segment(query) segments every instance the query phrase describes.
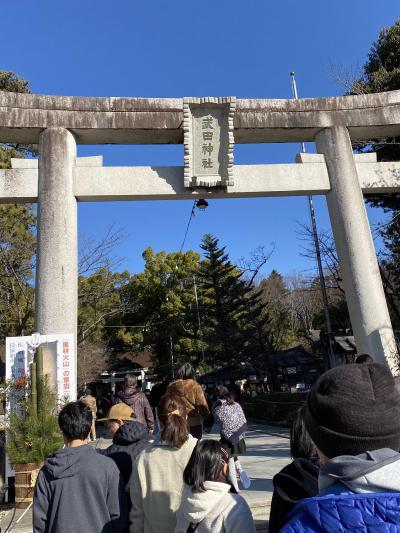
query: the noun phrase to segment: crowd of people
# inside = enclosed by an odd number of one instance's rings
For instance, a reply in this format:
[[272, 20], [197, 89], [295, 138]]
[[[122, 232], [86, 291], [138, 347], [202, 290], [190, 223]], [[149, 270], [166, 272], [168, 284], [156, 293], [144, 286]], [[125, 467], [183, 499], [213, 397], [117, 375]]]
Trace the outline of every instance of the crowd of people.
[[[246, 502], [239, 494], [238, 477], [243, 480], [247, 477], [240, 465], [238, 455], [245, 450], [244, 438], [246, 422], [242, 409], [226, 388], [218, 389], [214, 405], [210, 407], [205, 398], [202, 387], [196, 382], [193, 367], [184, 363], [175, 371], [175, 379], [169, 384], [164, 382], [155, 387], [151, 400], [152, 404], [157, 406], [154, 412], [147, 398], [138, 388], [135, 376], [127, 375], [122, 388], [108, 406], [107, 415], [96, 419], [112, 437], [112, 443], [107, 449], [97, 449], [95, 441], [95, 421], [98, 414], [96, 401], [88, 389], [78, 401], [67, 404], [59, 414], [59, 424], [66, 446], [47, 459], [39, 474], [34, 496], [33, 515], [33, 528], [35, 533], [71, 531], [101, 533], [198, 531], [255, 532], [251, 511]], [[203, 428], [208, 432], [215, 421], [221, 423], [221, 441], [209, 439], [201, 441]], [[101, 512], [96, 511], [96, 506], [101, 506]], [[104, 414], [104, 404], [100, 408]]]
[[[245, 437], [247, 422], [241, 407], [232, 393], [224, 386], [217, 387], [213, 404], [209, 406], [190, 366], [186, 364], [179, 369], [173, 382], [161, 388], [155, 416], [132, 376], [128, 376], [115, 404], [110, 406], [107, 416], [98, 419], [112, 436], [112, 445], [102, 451], [88, 443], [95, 413], [86, 393], [80, 401], [67, 404], [59, 414], [59, 423], [66, 446], [47, 459], [39, 474], [35, 490], [33, 512], [34, 533], [63, 533], [67, 531], [95, 533], [170, 533], [207, 532], [237, 533], [256, 532], [251, 512], [239, 489], [249, 487], [250, 480], [240, 465], [239, 456], [246, 451]], [[290, 442], [293, 461], [274, 477], [274, 488], [269, 525], [269, 533], [336, 532], [400, 532], [400, 396], [388, 367], [367, 360], [329, 370], [317, 380], [293, 423]], [[202, 431], [209, 432], [214, 422], [220, 424], [220, 440], [202, 439]]]

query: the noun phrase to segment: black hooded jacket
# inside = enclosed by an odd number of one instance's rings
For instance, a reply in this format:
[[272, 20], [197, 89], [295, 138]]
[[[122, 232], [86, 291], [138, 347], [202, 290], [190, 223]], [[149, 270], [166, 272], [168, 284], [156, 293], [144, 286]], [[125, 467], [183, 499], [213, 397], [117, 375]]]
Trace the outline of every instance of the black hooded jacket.
[[139, 422], [131, 421], [127, 421], [116, 432], [113, 437], [113, 444], [107, 448], [102, 450], [97, 449], [98, 452], [114, 460], [120, 471], [125, 485], [129, 482], [132, 470], [132, 466], [138, 454], [149, 445], [149, 435], [145, 426]]
[[318, 484], [319, 464], [318, 460], [312, 461], [301, 458], [297, 458], [274, 476], [273, 481], [274, 489], [271, 504], [268, 533], [278, 533], [281, 529], [288, 521], [287, 515], [295, 506], [302, 499], [314, 496], [318, 494]]

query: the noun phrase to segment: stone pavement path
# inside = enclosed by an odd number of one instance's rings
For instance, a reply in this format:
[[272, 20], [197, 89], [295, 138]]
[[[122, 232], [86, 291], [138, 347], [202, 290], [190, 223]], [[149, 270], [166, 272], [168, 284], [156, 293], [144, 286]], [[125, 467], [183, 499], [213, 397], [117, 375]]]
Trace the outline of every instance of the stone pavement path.
[[[271, 426], [256, 424], [249, 424], [249, 428], [246, 434], [246, 440], [247, 452], [245, 456], [240, 457], [241, 464], [248, 474], [251, 480], [251, 486], [249, 490], [244, 490], [240, 493], [247, 501], [251, 508], [256, 525], [257, 531], [267, 531], [267, 524], [273, 488], [272, 483], [272, 477], [290, 461], [289, 454], [289, 434], [288, 430]], [[216, 433], [210, 435], [213, 438], [220, 438]]]
[[[240, 458], [242, 466], [247, 472], [252, 482], [250, 489], [241, 493], [247, 500], [252, 510], [258, 532], [266, 532], [270, 503], [272, 495], [272, 476], [289, 462], [289, 437], [287, 429], [257, 424], [250, 424], [246, 437], [247, 449], [247, 455]], [[16, 511], [11, 529], [7, 529], [12, 517], [13, 510], [0, 513], [0, 533], [10, 532], [17, 533], [32, 533], [32, 517], [29, 510], [19, 523], [15, 525], [15, 521], [20, 517], [23, 511]], [[100, 439], [97, 445], [101, 447], [109, 445], [110, 441], [106, 439]], [[207, 438], [219, 438], [218, 434], [214, 432]]]

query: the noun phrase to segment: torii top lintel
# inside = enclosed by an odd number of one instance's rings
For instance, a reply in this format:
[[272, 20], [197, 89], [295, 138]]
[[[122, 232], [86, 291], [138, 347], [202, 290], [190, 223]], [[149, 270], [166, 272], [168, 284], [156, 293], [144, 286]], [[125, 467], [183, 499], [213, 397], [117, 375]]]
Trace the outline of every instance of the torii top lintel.
[[[74, 135], [78, 144], [183, 144], [183, 99], [168, 98], [70, 97], [0, 92], [0, 142], [37, 143], [40, 131], [50, 127], [62, 127], [70, 130]], [[339, 97], [307, 99], [241, 99], [237, 100], [234, 121], [234, 138], [236, 143], [287, 142], [299, 142], [312, 141], [321, 129], [337, 125], [346, 125], [353, 140], [390, 136], [400, 136], [400, 90], [391, 92]]]

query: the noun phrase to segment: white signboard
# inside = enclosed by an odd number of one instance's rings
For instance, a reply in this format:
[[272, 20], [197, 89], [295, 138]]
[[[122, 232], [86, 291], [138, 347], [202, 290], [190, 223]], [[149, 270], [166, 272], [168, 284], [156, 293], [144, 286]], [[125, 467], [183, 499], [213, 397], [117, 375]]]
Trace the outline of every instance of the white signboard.
[[6, 378], [7, 380], [11, 379], [16, 380], [26, 375], [30, 363], [32, 362], [33, 350], [28, 342], [31, 337], [8, 337], [6, 340]]
[[[50, 374], [53, 385], [57, 392], [58, 399], [62, 401], [72, 401], [76, 399], [77, 395], [76, 368], [76, 362], [74, 336], [71, 334], [40, 335], [40, 345], [44, 351], [44, 373]], [[11, 379], [15, 380], [28, 374], [30, 365], [33, 359], [34, 347], [32, 344], [32, 336], [27, 336], [23, 337], [6, 337], [6, 380]]]
[[233, 185], [233, 151], [234, 147], [233, 128], [233, 121], [236, 101], [234, 97], [217, 98], [209, 97], [207, 98], [184, 98], [184, 148], [185, 152], [184, 181], [185, 187], [225, 187]]

